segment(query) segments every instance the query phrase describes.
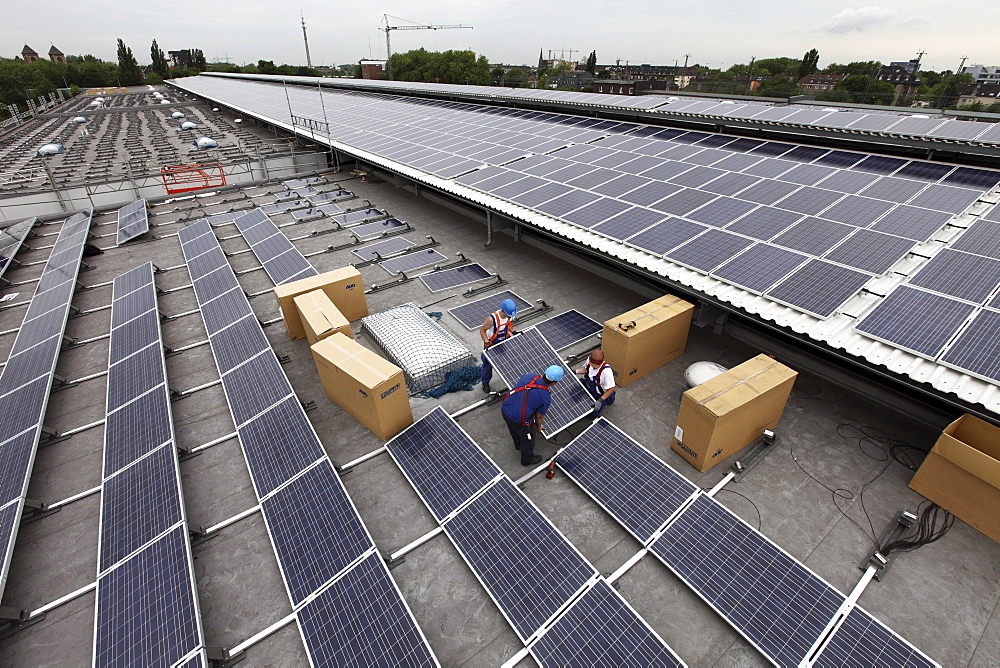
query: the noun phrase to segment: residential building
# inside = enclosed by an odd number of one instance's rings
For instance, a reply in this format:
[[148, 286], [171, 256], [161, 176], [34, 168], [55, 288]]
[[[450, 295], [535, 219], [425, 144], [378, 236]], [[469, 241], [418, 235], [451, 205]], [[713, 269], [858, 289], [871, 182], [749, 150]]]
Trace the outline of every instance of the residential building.
[[968, 106], [977, 102], [986, 105], [990, 105], [1000, 101], [1000, 81], [995, 82], [966, 84], [959, 84], [956, 88], [958, 96], [957, 105], [959, 108]]
[[636, 89], [636, 81], [627, 81], [612, 79], [594, 80], [592, 87], [592, 92], [597, 93], [621, 95], [635, 95]]
[[836, 75], [820, 73], [815, 73], [806, 76], [799, 80], [799, 86], [808, 91], [821, 91], [832, 90], [837, 84], [845, 79], [847, 75]]
[[895, 95], [892, 102], [892, 106], [907, 106], [920, 86], [920, 79], [911, 64], [918, 61], [909, 61], [909, 63], [893, 63], [880, 69], [876, 77], [880, 81], [892, 84], [895, 89]]
[[961, 72], [971, 74], [974, 76], [976, 83], [991, 83], [993, 82], [1000, 83], [1000, 66], [986, 66], [978, 65], [967, 66], [962, 68]]
[[385, 61], [383, 60], [361, 60], [360, 62], [362, 73], [362, 79], [375, 80], [381, 79], [383, 74]]

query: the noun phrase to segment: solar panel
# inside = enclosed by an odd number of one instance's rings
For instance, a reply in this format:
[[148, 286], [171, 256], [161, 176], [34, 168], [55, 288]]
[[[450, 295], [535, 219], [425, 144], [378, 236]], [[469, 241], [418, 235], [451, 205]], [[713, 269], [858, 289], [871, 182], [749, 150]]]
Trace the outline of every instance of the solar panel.
[[1, 277], [20, 248], [24, 240], [30, 232], [37, 218], [29, 218], [17, 223], [12, 224], [0, 229], [0, 275]]
[[556, 458], [557, 463], [578, 485], [644, 545], [699, 488], [602, 416], [563, 449]]
[[836, 171], [836, 172], [819, 183], [821, 187], [838, 192], [851, 193], [855, 193], [859, 192], [879, 178], [875, 175], [845, 170]]
[[[653, 182], [648, 182], [644, 185], [619, 195], [620, 199], [641, 206], [648, 206], [682, 190], [684, 188], [672, 184], [657, 181]], [[613, 194], [608, 192], [611, 187], [602, 189], [607, 194]]]
[[402, 255], [379, 263], [379, 266], [392, 275], [421, 268], [447, 259], [447, 257], [432, 249], [428, 249], [421, 251]]
[[734, 222], [726, 226], [726, 230], [763, 240], [768, 240], [803, 217], [799, 214], [765, 206], [755, 210]]
[[[301, 408], [296, 397], [290, 396], [269, 409], [237, 430], [255, 489], [259, 498], [265, 497], [325, 456], [325, 451], [309, 424], [300, 418]], [[288, 447], [291, 442], [295, 447]]]
[[430, 292], [439, 292], [451, 288], [483, 280], [495, 276], [476, 262], [451, 269], [433, 272], [420, 276], [420, 279]]
[[447, 311], [469, 330], [478, 329], [483, 323], [490, 313], [500, 309], [500, 304], [507, 299], [513, 300], [519, 313], [534, 308], [532, 304], [510, 291], [504, 291], [488, 296], [452, 308]]
[[314, 275], [318, 273], [292, 243], [260, 209], [256, 209], [234, 220], [236, 225], [245, 238], [254, 254], [261, 263], [272, 281], [277, 285]]
[[976, 314], [969, 325], [948, 348], [941, 361], [983, 378], [994, 381], [1000, 381], [1000, 348], [997, 344], [1000, 339], [1000, 312], [984, 309]]
[[973, 312], [975, 307], [953, 299], [902, 285], [885, 298], [855, 326], [857, 331], [898, 346], [929, 358], [935, 358]]
[[358, 225], [350, 228], [350, 233], [357, 238], [360, 239], [381, 235], [392, 230], [407, 226], [405, 223], [395, 218], [389, 218], [387, 219]]
[[324, 457], [321, 461], [261, 501], [261, 505], [293, 608], [375, 546], [328, 458]]
[[684, 666], [683, 662], [653, 631], [615, 590], [603, 580], [597, 580], [531, 647], [532, 656], [543, 666]]
[[982, 191], [939, 185], [930, 185], [909, 203], [914, 206], [951, 213], [958, 214], [964, 211], [982, 197]]
[[807, 260], [807, 256], [791, 251], [764, 244], [756, 244], [724, 264], [711, 273], [716, 277], [758, 293], [764, 292]]
[[852, 195], [851, 194], [824, 211], [821, 216], [826, 219], [862, 227], [866, 227], [893, 208], [894, 204], [880, 200]]
[[951, 244], [952, 249], [959, 250], [1000, 260], [1000, 223], [996, 223], [985, 220], [979, 220], [970, 226], [955, 243]]
[[561, 431], [593, 411], [594, 403], [592, 398], [537, 329], [533, 327], [490, 347], [485, 354], [508, 387], [512, 388], [522, 375], [531, 373], [540, 374], [551, 365], [561, 366], [565, 373], [565, 379], [550, 386], [551, 404], [544, 422], [546, 436], [553, 437]]
[[108, 414], [105, 427], [105, 443], [103, 476], [107, 478], [166, 442], [172, 438], [171, 421], [169, 402], [164, 397], [166, 390], [165, 386], [162, 392], [150, 392], [141, 396], [117, 410]]
[[863, 229], [856, 232], [842, 243], [825, 255], [826, 259], [876, 274], [883, 274], [903, 257], [907, 255], [914, 245], [912, 240]]
[[798, 666], [822, 636], [845, 600], [843, 596], [770, 541], [709, 496], [700, 494], [651, 546], [652, 551], [675, 573], [766, 656], [783, 666]]
[[613, 217], [593, 227], [591, 231], [622, 241], [655, 224], [667, 219], [666, 215], [643, 208], [634, 207], [623, 213]]
[[951, 214], [927, 210], [909, 206], [898, 206], [871, 226], [871, 229], [923, 242], [928, 240], [952, 218]]
[[800, 164], [789, 171], [782, 174], [781, 180], [802, 185], [812, 186], [821, 180], [833, 174], [836, 170], [814, 164]]
[[809, 260], [808, 262], [766, 293], [770, 298], [781, 301], [801, 310], [824, 318], [830, 316], [845, 302], [853, 296], [871, 279], [870, 275], [819, 260]]
[[933, 667], [939, 665], [921, 652], [860, 607], [853, 607], [842, 624], [834, 633], [812, 665], [821, 668], [840, 668], [844, 666], [905, 666], [909, 668]]
[[437, 520], [441, 522], [503, 473], [461, 427], [439, 405], [388, 442], [386, 448]]
[[972, 188], [977, 188], [983, 190], [989, 190], [997, 186], [1000, 181], [1000, 172], [993, 170], [988, 170], [964, 167], [958, 167], [951, 173], [942, 180], [942, 184], [949, 185]]
[[740, 192], [740, 198], [763, 204], [773, 204], [799, 188], [798, 185], [786, 183], [778, 181], [769, 181], [765, 180], [758, 183]]
[[296, 618], [312, 666], [347, 666], [361, 668], [373, 666], [435, 666], [439, 665], [380, 556], [375, 551], [297, 611]]
[[587, 205], [563, 215], [563, 219], [581, 227], [591, 227], [606, 220], [622, 214], [626, 212], [630, 212], [633, 208], [630, 204], [609, 198], [601, 198]]
[[603, 325], [573, 309], [538, 323], [535, 327], [554, 349], [558, 351], [591, 337], [602, 331]]
[[913, 276], [909, 279], [909, 283], [951, 296], [977, 303], [983, 303], [1000, 283], [1000, 260], [989, 258], [949, 249], [944, 249], [933, 258]]
[[145, 200], [139, 200], [118, 210], [116, 245], [120, 245], [137, 237], [149, 231], [149, 225]]
[[772, 240], [772, 243], [815, 256], [822, 255], [849, 236], [857, 228], [812, 217], [808, 217], [793, 225]]
[[179, 525], [130, 559], [99, 577], [97, 588], [94, 663], [99, 666], [137, 666], [170, 665], [203, 645], [202, 635], [186, 528]]
[[700, 189], [721, 195], [733, 195], [750, 186], [758, 183], [761, 179], [743, 174], [729, 172], [720, 177], [713, 180], [702, 186]]
[[693, 210], [717, 198], [714, 194], [692, 189], [685, 189], [678, 192], [650, 205], [653, 209], [676, 215], [684, 215]]
[[710, 228], [678, 218], [668, 218], [668, 219], [632, 236], [627, 238], [625, 242], [632, 245], [657, 255], [661, 255], [694, 237], [704, 231]]
[[544, 213], [557, 217], [561, 216], [568, 212], [592, 203], [600, 199], [598, 195], [584, 191], [572, 190], [572, 191], [546, 202], [535, 205], [536, 209]]
[[731, 258], [754, 243], [752, 240], [713, 228], [683, 245], [667, 253], [666, 257], [671, 260], [705, 272], [709, 271]]
[[[532, 503], [528, 498], [507, 480], [501, 480], [489, 487], [444, 525], [446, 532], [521, 639], [526, 640], [533, 635], [596, 574], [593, 568]], [[544, 581], [524, 577], [525, 564], [530, 564], [533, 571], [544, 575]]]
[[904, 203], [925, 188], [926, 183], [892, 177], [883, 177], [861, 191], [862, 195], [874, 198], [900, 203]]

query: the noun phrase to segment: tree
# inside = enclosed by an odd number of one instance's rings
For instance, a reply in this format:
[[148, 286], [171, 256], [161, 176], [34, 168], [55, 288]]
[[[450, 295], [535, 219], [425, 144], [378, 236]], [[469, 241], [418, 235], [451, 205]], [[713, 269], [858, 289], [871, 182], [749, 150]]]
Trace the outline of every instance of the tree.
[[278, 68], [273, 61], [265, 60], [258, 60], [257, 65], [257, 69], [259, 73], [264, 74], [268, 74], [272, 75], [279, 74]]
[[597, 61], [596, 50], [591, 52], [587, 59], [585, 68], [592, 76], [596, 76], [596, 71]]
[[817, 49], [814, 48], [805, 53], [798, 69], [798, 78], [801, 79], [817, 71], [818, 67], [819, 54]]
[[479, 85], [489, 85], [491, 80], [491, 72], [488, 61], [485, 56], [477, 56], [473, 52], [451, 50], [443, 52], [431, 52], [421, 49], [393, 54], [391, 58], [391, 68], [395, 81], [413, 81]]
[[868, 104], [892, 105], [896, 92], [895, 88], [892, 84], [862, 75], [851, 75], [835, 85], [834, 91], [841, 91], [848, 94], [850, 102]]
[[524, 87], [526, 82], [526, 78], [523, 70], [519, 67], [513, 67], [507, 73], [505, 79], [505, 85], [508, 87], [517, 88]]
[[492, 69], [490, 73], [491, 81], [492, 85], [497, 86], [503, 85], [505, 74], [503, 68], [498, 65], [498, 66]]
[[855, 61], [846, 65], [833, 63], [827, 66], [823, 71], [828, 74], [837, 75], [841, 75], [874, 76], [882, 64], [878, 61]]
[[207, 62], [203, 52], [201, 49], [191, 48], [193, 49], [189, 49], [190, 57], [190, 66], [200, 72], [207, 70]]
[[158, 46], [157, 42], [154, 38], [152, 42], [150, 51], [152, 68], [154, 72], [164, 79], [169, 77], [169, 64], [165, 54]]
[[786, 98], [800, 93], [801, 89], [793, 78], [783, 74], [781, 75], [773, 76], [762, 82], [756, 92], [760, 95], [774, 97], [782, 97]]
[[142, 74], [137, 62], [130, 48], [126, 46], [122, 39], [118, 37], [117, 44], [117, 52], [119, 72], [118, 78], [121, 85], [126, 86], [134, 86], [142, 83]]
[[355, 69], [354, 74], [354, 79], [363, 79], [363, 70], [362, 65], [360, 60]]

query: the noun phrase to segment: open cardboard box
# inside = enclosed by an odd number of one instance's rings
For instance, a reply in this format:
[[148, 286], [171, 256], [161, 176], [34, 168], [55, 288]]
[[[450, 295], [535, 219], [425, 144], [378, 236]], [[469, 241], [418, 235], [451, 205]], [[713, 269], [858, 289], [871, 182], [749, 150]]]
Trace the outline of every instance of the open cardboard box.
[[368, 309], [360, 272], [354, 266], [348, 266], [325, 273], [276, 286], [274, 292], [279, 304], [283, 320], [291, 340], [297, 340], [306, 337], [305, 327], [301, 319], [299, 311], [294, 302], [295, 297], [318, 289], [323, 291], [337, 307], [350, 323], [368, 315]]
[[946, 427], [909, 484], [911, 488], [995, 541], [1000, 542], [1000, 427], [968, 414], [961, 417]]
[[315, 290], [293, 298], [305, 331], [306, 337], [310, 345], [335, 333], [339, 332], [353, 339], [350, 323], [322, 290]]

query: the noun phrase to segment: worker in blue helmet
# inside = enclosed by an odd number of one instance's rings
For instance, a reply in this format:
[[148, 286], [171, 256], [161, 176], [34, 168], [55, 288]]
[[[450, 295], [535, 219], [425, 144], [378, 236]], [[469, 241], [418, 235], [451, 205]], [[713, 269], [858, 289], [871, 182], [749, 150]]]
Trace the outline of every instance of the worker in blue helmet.
[[[498, 343], [508, 338], [514, 334], [514, 319], [517, 314], [517, 308], [515, 302], [509, 298], [501, 302], [500, 309], [490, 314], [483, 323], [479, 331], [485, 350]], [[481, 354], [482, 367], [481, 372], [481, 379], [483, 391], [489, 394], [493, 372], [493, 368], [485, 354]]]
[[508, 428], [516, 449], [520, 450], [520, 459], [522, 466], [531, 466], [539, 463], [543, 457], [534, 454], [535, 434], [544, 431], [543, 422], [551, 402], [550, 387], [563, 378], [564, 371], [561, 366], [553, 365], [546, 368], [543, 374], [524, 374], [506, 395], [502, 403], [502, 416]]

